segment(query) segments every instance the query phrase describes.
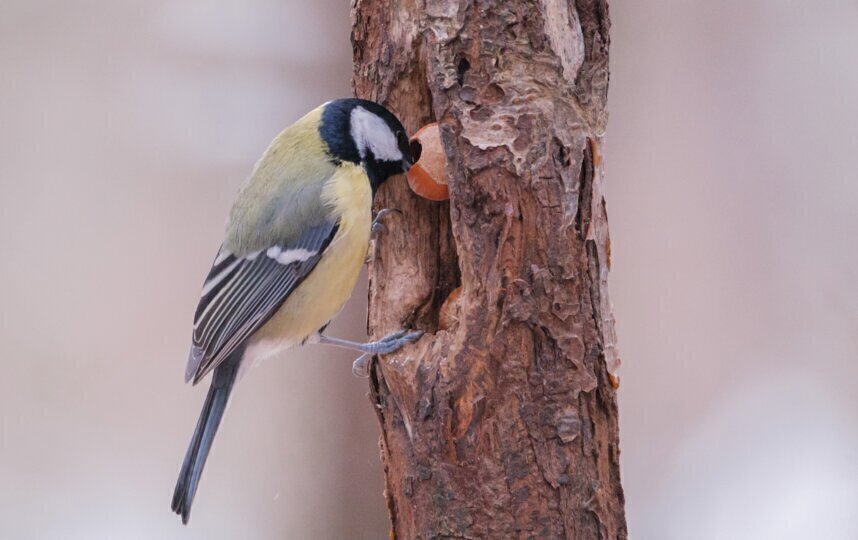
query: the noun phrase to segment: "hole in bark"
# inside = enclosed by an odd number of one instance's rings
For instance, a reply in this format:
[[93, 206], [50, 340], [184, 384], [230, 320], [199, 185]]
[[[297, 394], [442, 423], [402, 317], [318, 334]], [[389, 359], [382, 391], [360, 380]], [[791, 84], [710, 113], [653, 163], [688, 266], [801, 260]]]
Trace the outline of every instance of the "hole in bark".
[[464, 81], [464, 77], [465, 73], [469, 70], [471, 66], [469, 61], [463, 57], [459, 61], [457, 67], [457, 77], [458, 83], [461, 87]]
[[415, 140], [410, 141], [409, 145], [411, 156], [411, 162], [416, 163], [420, 158], [422, 154], [422, 146], [419, 141]]
[[450, 201], [445, 201], [439, 205], [438, 224], [439, 237], [438, 270], [433, 298], [432, 309], [435, 315], [434, 325], [436, 329], [440, 329], [441, 323], [441, 308], [453, 292], [461, 286], [461, 271], [456, 250], [456, 241], [453, 235], [450, 211]]
[[576, 226], [580, 238], [585, 239], [591, 218], [591, 209], [590, 204], [592, 196], [592, 185], [594, 173], [593, 158], [589, 144], [585, 144], [582, 154], [582, 158], [578, 189], [579, 195], [578, 206], [576, 218]]

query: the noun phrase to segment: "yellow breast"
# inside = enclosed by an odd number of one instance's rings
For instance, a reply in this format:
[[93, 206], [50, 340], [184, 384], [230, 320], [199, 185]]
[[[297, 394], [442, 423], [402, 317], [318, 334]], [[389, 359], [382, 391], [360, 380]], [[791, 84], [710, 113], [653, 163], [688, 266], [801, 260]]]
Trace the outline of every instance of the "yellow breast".
[[339, 227], [335, 236], [325, 251], [319, 263], [289, 297], [274, 316], [249, 339], [246, 356], [261, 357], [300, 343], [316, 332], [337, 314], [351, 295], [366, 257], [370, 238], [372, 193], [369, 181], [363, 168], [357, 165], [343, 164], [327, 182], [322, 192], [322, 200], [334, 210], [334, 215], [339, 216]]

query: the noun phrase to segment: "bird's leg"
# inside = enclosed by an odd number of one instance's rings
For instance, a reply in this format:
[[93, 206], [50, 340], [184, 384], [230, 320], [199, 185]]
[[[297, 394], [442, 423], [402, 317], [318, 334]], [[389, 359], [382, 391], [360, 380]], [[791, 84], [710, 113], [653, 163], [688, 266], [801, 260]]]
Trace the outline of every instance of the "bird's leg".
[[409, 332], [402, 330], [390, 334], [378, 340], [364, 343], [336, 338], [323, 335], [319, 335], [315, 343], [331, 345], [354, 350], [374, 355], [379, 354], [387, 354], [395, 351], [403, 346], [416, 340], [423, 335], [422, 331]]
[[389, 334], [378, 340], [364, 343], [341, 339], [319, 334], [308, 342], [331, 345], [358, 351], [365, 353], [353, 362], [353, 372], [358, 376], [367, 377], [369, 360], [374, 355], [391, 353], [410, 343], [414, 342], [423, 335], [423, 331], [416, 331], [410, 332], [403, 330]]

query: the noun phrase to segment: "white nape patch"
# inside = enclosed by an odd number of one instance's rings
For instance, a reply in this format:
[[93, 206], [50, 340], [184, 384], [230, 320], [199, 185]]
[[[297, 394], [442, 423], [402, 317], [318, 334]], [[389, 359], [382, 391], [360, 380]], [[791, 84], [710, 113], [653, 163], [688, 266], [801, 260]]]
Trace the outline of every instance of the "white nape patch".
[[[228, 275], [232, 272], [235, 267], [243, 261], [241, 259], [237, 259], [229, 265], [215, 276], [204, 284], [200, 297], [204, 297]], [[219, 256], [218, 260], [223, 261]]]
[[367, 150], [371, 151], [377, 161], [401, 161], [404, 157], [399, 149], [396, 137], [390, 128], [382, 118], [362, 107], [358, 106], [351, 111], [351, 136], [355, 143], [361, 158], [366, 158]]
[[301, 248], [285, 250], [278, 246], [273, 246], [266, 251], [266, 255], [270, 258], [276, 260], [279, 264], [287, 265], [296, 262], [302, 262], [307, 260], [318, 252], [314, 251], [311, 251]]

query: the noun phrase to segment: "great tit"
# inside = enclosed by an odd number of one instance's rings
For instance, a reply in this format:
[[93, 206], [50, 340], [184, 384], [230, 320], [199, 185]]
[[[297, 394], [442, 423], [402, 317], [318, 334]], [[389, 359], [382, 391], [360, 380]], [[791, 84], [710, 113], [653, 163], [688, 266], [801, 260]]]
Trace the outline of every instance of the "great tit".
[[375, 192], [389, 177], [407, 171], [413, 162], [408, 137], [398, 118], [381, 105], [361, 99], [339, 99], [319, 106], [279, 134], [265, 151], [233, 205], [224, 240], [205, 279], [193, 321], [192, 344], [184, 379], [196, 384], [213, 370], [211, 385], [182, 466], [172, 500], [172, 509], [187, 523], [202, 470], [237, 376], [258, 360], [289, 347], [311, 342], [350, 348], [364, 353], [355, 363], [356, 372], [365, 371], [370, 355], [389, 353], [420, 337], [420, 332], [396, 332], [376, 342], [358, 343], [321, 335], [323, 330], [351, 295], [368, 251], [372, 225], [372, 203]]

